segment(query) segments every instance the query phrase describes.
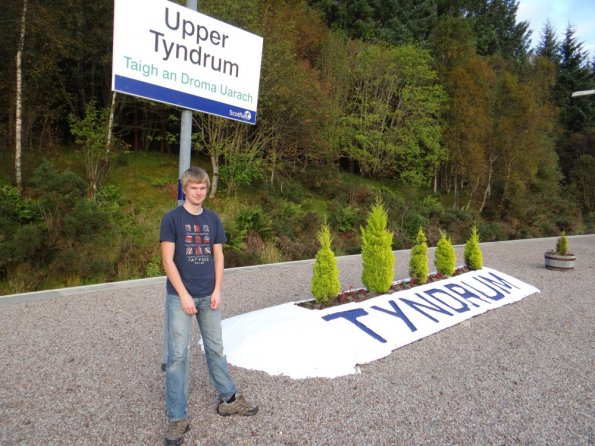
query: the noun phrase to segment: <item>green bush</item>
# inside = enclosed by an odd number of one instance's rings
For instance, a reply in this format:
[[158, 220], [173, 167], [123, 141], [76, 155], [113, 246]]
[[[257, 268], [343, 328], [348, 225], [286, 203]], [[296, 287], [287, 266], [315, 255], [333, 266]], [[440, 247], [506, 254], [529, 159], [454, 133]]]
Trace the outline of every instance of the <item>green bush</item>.
[[269, 218], [265, 213], [260, 206], [250, 206], [241, 208], [236, 219], [239, 230], [247, 232], [252, 231], [259, 235], [264, 240], [269, 239], [272, 233], [271, 223]]
[[[10, 282], [22, 267], [30, 265], [33, 270], [41, 270], [45, 261], [51, 256], [51, 252], [46, 248], [47, 234], [42, 225], [38, 223], [30, 223], [20, 226], [16, 226], [7, 238], [0, 236], [0, 271], [0, 280], [6, 279]], [[36, 281], [26, 281], [27, 284], [31, 284]]]
[[77, 241], [92, 241], [110, 229], [111, 225], [110, 214], [106, 211], [98, 207], [98, 204], [94, 200], [82, 199], [75, 204], [68, 214], [63, 216], [63, 224], [60, 236], [69, 243]]
[[87, 178], [89, 182], [89, 193], [91, 197], [96, 193], [99, 187], [106, 178], [109, 165], [109, 159], [112, 153], [113, 147], [108, 147], [108, 131], [109, 109], [98, 107], [96, 99], [92, 99], [87, 102], [85, 109], [84, 117], [80, 118], [72, 113], [68, 117], [71, 132], [74, 137], [77, 144], [80, 148], [84, 161]]
[[223, 154], [223, 161], [220, 165], [219, 170], [219, 178], [221, 190], [225, 190], [228, 194], [234, 195], [256, 182], [260, 181], [265, 177], [265, 173], [264, 161], [261, 154], [258, 149], [254, 150], [246, 146], [242, 150], [238, 150], [230, 145], [224, 143], [221, 147]]
[[0, 188], [0, 276], [5, 276], [8, 266], [16, 262], [20, 262], [41, 252], [47, 237], [43, 230], [41, 218], [36, 204], [30, 200], [26, 199], [13, 186], [5, 185]]
[[164, 275], [164, 271], [163, 270], [160, 256], [153, 256], [147, 264], [145, 268], [145, 275], [148, 277], [158, 277]]
[[25, 198], [3, 189], [0, 194], [6, 196], [7, 200], [1, 200], [2, 216], [0, 220], [0, 276], [10, 282], [19, 275], [19, 271], [37, 269], [41, 273], [22, 286], [65, 285], [72, 277], [93, 282], [104, 281], [113, 277], [121, 238], [111, 218], [118, 213], [112, 207], [111, 197], [115, 196], [117, 191], [107, 187], [104, 195], [97, 195], [95, 200], [87, 198], [87, 183], [74, 172], [56, 170], [45, 161], [36, 171], [32, 179], [31, 198]]
[[316, 255], [313, 271], [313, 275], [311, 283], [311, 291], [317, 303], [325, 303], [338, 295], [340, 288], [339, 273], [335, 256], [331, 248], [332, 239], [329, 227], [325, 224], [317, 234], [317, 238], [320, 244], [320, 248]]
[[372, 207], [371, 212], [368, 217], [366, 228], [361, 228], [362, 238], [362, 260], [363, 264], [362, 277], [362, 281], [368, 290], [383, 293], [387, 291], [392, 284], [394, 277], [394, 271], [395, 259], [392, 249], [393, 234], [387, 230], [387, 214], [380, 202], [376, 202]]
[[[336, 230], [340, 232], [346, 232], [353, 231], [357, 226], [359, 218], [358, 212], [356, 208], [350, 205], [344, 207], [339, 205], [340, 206], [331, 206], [332, 213], [331, 214], [331, 222]], [[330, 202], [334, 204], [336, 202]]]
[[446, 276], [452, 276], [456, 269], [456, 254], [451, 241], [446, 235], [446, 233], [441, 231], [441, 238], [437, 243], [434, 263], [439, 274]]
[[26, 200], [18, 191], [15, 187], [9, 185], [0, 186], [0, 227], [5, 224], [12, 226], [16, 224], [28, 223], [39, 218], [39, 212], [37, 206], [29, 200]]
[[477, 229], [477, 226], [473, 226], [471, 235], [465, 245], [464, 252], [464, 258], [466, 266], [471, 270], [478, 270], [482, 268], [483, 264], [483, 258], [481, 250], [479, 244], [480, 241]]
[[422, 227], [419, 227], [418, 233], [416, 239], [416, 245], [411, 250], [411, 254], [409, 264], [409, 272], [411, 279], [418, 283], [423, 284], [427, 282], [428, 270], [427, 244], [427, 240]]

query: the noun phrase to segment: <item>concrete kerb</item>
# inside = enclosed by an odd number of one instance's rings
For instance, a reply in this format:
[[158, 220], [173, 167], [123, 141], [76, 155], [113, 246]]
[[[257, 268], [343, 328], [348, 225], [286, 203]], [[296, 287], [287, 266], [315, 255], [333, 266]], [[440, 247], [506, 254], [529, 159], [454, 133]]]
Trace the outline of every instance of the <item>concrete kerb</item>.
[[[67, 296], [87, 294], [109, 290], [132, 288], [165, 284], [165, 275], [160, 277], [137, 279], [106, 283], [55, 289], [33, 292], [21, 293], [5, 295], [0, 296], [0, 305], [19, 302], [23, 302]], [[232, 274], [236, 271], [239, 272], [253, 269], [270, 268], [286, 268], [292, 265], [313, 263], [315, 259], [307, 259], [305, 260], [256, 265], [230, 268], [225, 270], [225, 274]], [[510, 243], [511, 244], [520, 243], [526, 240], [520, 239], [515, 240], [488, 242], [483, 242], [479, 245], [489, 245], [497, 243], [502, 244]], [[553, 240], [552, 249], [555, 248], [555, 241], [558, 237], [548, 237], [544, 238], [529, 239], [534, 241]], [[591, 236], [592, 234], [568, 236], [568, 239], [573, 240]], [[338, 257], [338, 259], [347, 259], [360, 256], [360, 253], [351, 255]], [[400, 252], [409, 251], [409, 249], [393, 251], [395, 254]], [[455, 247], [461, 247], [465, 245], [455, 245]]]

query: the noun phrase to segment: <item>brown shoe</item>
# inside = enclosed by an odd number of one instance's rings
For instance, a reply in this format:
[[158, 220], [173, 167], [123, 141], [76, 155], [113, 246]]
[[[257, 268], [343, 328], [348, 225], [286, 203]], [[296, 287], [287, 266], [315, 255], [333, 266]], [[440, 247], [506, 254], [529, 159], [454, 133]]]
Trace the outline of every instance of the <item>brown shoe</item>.
[[242, 394], [236, 392], [235, 396], [235, 400], [229, 403], [225, 401], [220, 401], [217, 410], [218, 414], [222, 416], [227, 416], [237, 414], [244, 416], [250, 416], [255, 415], [258, 411], [258, 407], [254, 406], [247, 402]]
[[178, 446], [183, 444], [184, 440], [184, 435], [191, 429], [187, 421], [188, 420], [179, 420], [177, 421], [169, 422], [167, 425], [166, 431], [164, 436], [165, 440], [165, 444], [168, 446]]

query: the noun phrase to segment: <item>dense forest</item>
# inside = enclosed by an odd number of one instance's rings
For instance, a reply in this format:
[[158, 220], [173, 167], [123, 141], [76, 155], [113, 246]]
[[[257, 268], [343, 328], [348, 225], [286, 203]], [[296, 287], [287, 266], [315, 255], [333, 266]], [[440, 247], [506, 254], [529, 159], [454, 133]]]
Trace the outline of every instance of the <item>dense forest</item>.
[[[199, 0], [200, 12], [264, 37], [257, 124], [253, 126], [199, 113], [193, 113], [193, 163], [205, 167], [215, 180], [207, 205], [221, 214], [229, 241], [225, 246], [227, 267], [314, 257], [317, 248], [316, 233], [326, 221], [333, 232], [333, 247], [338, 255], [360, 252], [360, 227], [373, 203], [380, 199], [388, 212], [395, 249], [410, 247], [422, 226], [432, 246], [444, 230], [456, 244], [464, 240], [476, 223], [483, 241], [595, 231], [595, 96], [571, 97], [573, 91], [595, 89], [595, 58], [586, 53], [571, 24], [561, 34], [544, 22], [538, 44], [530, 49], [528, 23], [516, 21], [517, 0]], [[180, 109], [111, 92], [113, 0], [20, 0], [4, 3], [0, 11], [0, 229], [0, 294], [88, 283], [161, 275], [157, 229], [163, 212], [175, 205]]]

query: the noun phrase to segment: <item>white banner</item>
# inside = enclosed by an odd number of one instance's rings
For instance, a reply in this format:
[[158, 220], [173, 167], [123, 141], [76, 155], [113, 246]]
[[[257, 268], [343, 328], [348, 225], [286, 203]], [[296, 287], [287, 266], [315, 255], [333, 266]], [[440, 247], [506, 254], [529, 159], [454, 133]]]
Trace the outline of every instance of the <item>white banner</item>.
[[164, 0], [115, 0], [114, 11], [113, 64], [112, 89], [116, 91], [249, 123], [255, 124], [258, 96], [263, 38], [172, 2]]
[[489, 268], [483, 268], [447, 279], [391, 294], [375, 297], [362, 302], [346, 304], [321, 310], [313, 310], [300, 307], [293, 302], [237, 316], [223, 321], [223, 333], [225, 349], [229, 363], [240, 367], [264, 371], [272, 375], [285, 375], [295, 379], [314, 377], [335, 377], [358, 372], [358, 364], [368, 363], [386, 356], [396, 349], [482, 313], [522, 299], [540, 290], [513, 277]]

